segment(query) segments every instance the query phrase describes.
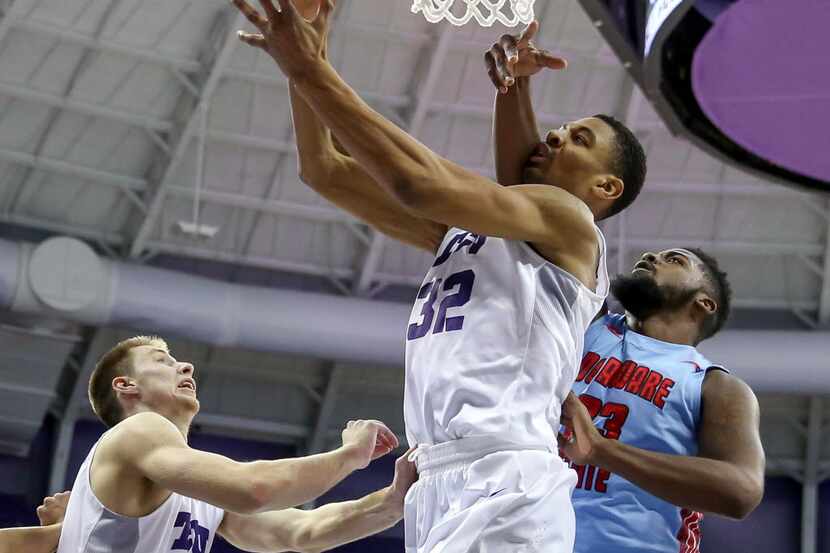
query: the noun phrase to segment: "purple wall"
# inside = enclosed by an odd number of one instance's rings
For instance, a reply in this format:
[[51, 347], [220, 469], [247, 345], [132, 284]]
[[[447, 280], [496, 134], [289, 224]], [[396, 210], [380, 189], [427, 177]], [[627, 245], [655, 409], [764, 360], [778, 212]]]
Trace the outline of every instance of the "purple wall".
[[[767, 478], [763, 503], [744, 521], [734, 521], [714, 516], [704, 517], [702, 529], [702, 553], [744, 552], [761, 553], [797, 553], [800, 549], [801, 485], [789, 478]], [[825, 493], [823, 503], [830, 508], [830, 495]]]
[[[795, 553], [799, 552], [801, 487], [789, 478], [771, 478], [767, 480], [765, 498], [760, 507], [745, 521], [736, 522], [712, 516], [704, 518], [702, 548], [703, 553], [743, 552], [762, 553]], [[45, 491], [53, 432], [50, 425], [42, 430], [28, 460], [0, 456], [0, 527], [29, 525], [35, 523], [34, 509]], [[194, 447], [223, 454], [242, 461], [266, 458], [282, 458], [296, 454], [293, 447], [193, 433], [191, 443]], [[376, 461], [371, 468], [355, 473], [323, 498], [322, 502], [350, 500], [385, 486], [391, 481], [394, 469], [394, 458]], [[91, 446], [103, 431], [103, 426], [93, 422], [81, 422], [76, 427], [75, 441], [71, 450], [68, 473], [68, 488]], [[337, 553], [388, 553], [403, 552], [402, 524], [379, 536], [340, 548]], [[819, 535], [819, 551], [830, 551], [830, 481], [820, 488]], [[236, 553], [236, 549], [218, 539], [213, 548], [213, 553]]]

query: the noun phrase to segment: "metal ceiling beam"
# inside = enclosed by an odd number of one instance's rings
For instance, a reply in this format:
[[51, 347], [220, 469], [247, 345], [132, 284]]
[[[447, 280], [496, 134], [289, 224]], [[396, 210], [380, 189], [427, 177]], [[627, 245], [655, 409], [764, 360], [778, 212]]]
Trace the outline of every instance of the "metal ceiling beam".
[[[106, 171], [58, 159], [34, 155], [24, 152], [0, 148], [0, 159], [13, 163], [32, 167], [42, 171], [81, 178], [97, 183], [135, 192], [145, 192], [148, 187], [148, 180], [138, 177]], [[649, 183], [647, 187], [648, 193], [664, 195], [693, 194], [707, 195], [720, 194], [726, 197], [757, 197], [799, 200], [814, 198], [806, 193], [779, 186], [760, 184], [662, 183]], [[212, 142], [282, 153], [295, 153], [295, 146], [289, 142], [222, 131], [208, 131], [208, 139]], [[270, 211], [269, 206], [274, 205], [274, 214], [282, 214], [285, 209], [298, 208], [301, 212], [304, 206], [276, 201], [262, 202], [249, 196], [202, 190], [203, 198], [216, 204], [248, 208], [254, 210]], [[354, 218], [345, 214], [337, 216], [338, 211], [332, 209], [312, 207], [320, 216], [319, 220], [324, 221], [340, 220], [354, 222]], [[192, 196], [192, 189], [175, 185], [170, 187], [170, 193], [182, 196]], [[485, 175], [491, 168], [485, 167], [467, 167], [471, 170]]]
[[[451, 49], [455, 28], [445, 24], [441, 29], [440, 35], [428, 65], [426, 75], [408, 126], [408, 131], [411, 136], [418, 139], [423, 131], [428, 114], [439, 83], [444, 66]], [[366, 295], [369, 291], [378, 268], [380, 264], [386, 237], [374, 229], [370, 245], [366, 253], [362, 268], [358, 277], [353, 284], [352, 292], [356, 295]]]
[[[825, 240], [825, 246], [823, 256], [824, 262], [823, 269], [822, 288], [820, 293], [820, 297], [818, 313], [818, 321], [819, 325], [825, 327], [830, 325], [830, 218], [826, 227]], [[830, 200], [826, 200], [826, 211], [830, 216]]]
[[173, 126], [172, 122], [152, 116], [132, 113], [98, 104], [95, 104], [40, 91], [14, 84], [0, 82], [0, 94], [27, 102], [31, 102], [75, 113], [103, 118], [139, 127], [158, 132], [168, 132], [172, 130]]
[[131, 258], [137, 258], [142, 254], [147, 241], [162, 210], [168, 187], [172, 184], [186, 152], [200, 125], [201, 106], [207, 105], [220, 81], [223, 71], [230, 61], [231, 56], [239, 41], [233, 30], [244, 26], [244, 16], [237, 12], [233, 15], [229, 8], [222, 12], [215, 28], [215, 33], [210, 34], [208, 40], [218, 37], [224, 38], [221, 46], [212, 58], [212, 62], [206, 68], [199, 98], [190, 100], [191, 105], [186, 111], [185, 122], [171, 157], [148, 204], [148, 211], [136, 233], [129, 252]]
[[53, 221], [17, 214], [6, 214], [0, 213], [0, 222], [7, 223], [29, 228], [84, 238], [102, 243], [111, 246], [118, 246], [123, 244], [127, 241], [121, 234], [97, 229]]
[[239, 253], [172, 243], [157, 240], [147, 242], [146, 246], [152, 251], [221, 262], [237, 264], [267, 269], [325, 277], [331, 277], [349, 279], [354, 278], [355, 272], [352, 268], [330, 267], [316, 264], [279, 259], [272, 257], [250, 255], [243, 255]]
[[147, 186], [146, 180], [132, 176], [114, 173], [69, 162], [59, 159], [6, 149], [0, 147], [0, 159], [8, 162], [26, 166], [36, 169], [61, 175], [77, 177], [101, 184], [135, 192], [140, 192], [145, 190]]
[[176, 55], [120, 43], [84, 34], [71, 29], [30, 20], [19, 20], [13, 27], [23, 30], [56, 38], [62, 42], [96, 50], [104, 53], [122, 56], [140, 62], [149, 63], [166, 67], [170, 69], [186, 73], [197, 73], [201, 68], [201, 64], [196, 60], [186, 58]]
[[813, 396], [809, 400], [803, 482], [802, 503], [801, 546], [801, 553], [816, 553], [817, 549], [818, 507], [818, 492], [822, 436], [823, 430], [823, 411], [822, 400], [817, 396]]
[[[204, 202], [223, 206], [241, 208], [251, 211], [304, 219], [321, 222], [338, 223], [356, 223], [357, 219], [345, 212], [335, 209], [280, 200], [269, 199], [265, 200], [250, 196], [226, 193], [209, 190], [202, 190], [200, 194]], [[190, 198], [194, 195], [194, 191], [190, 188], [179, 186], [170, 186], [169, 195]]]
[[[19, 211], [21, 206], [26, 204], [32, 195], [36, 193], [38, 187], [35, 181], [39, 176], [39, 172], [33, 167], [28, 167], [19, 185], [14, 189], [7, 209], [11, 214]], [[92, 49], [85, 47], [82, 52], [63, 88], [61, 98], [65, 100], [70, 98], [79, 80], [86, 69], [95, 53]], [[42, 155], [54, 128], [61, 115], [60, 108], [52, 106], [45, 125], [39, 134], [33, 154], [36, 158]], [[121, 0], [112, 0], [106, 7], [96, 24], [94, 35], [95, 41], [100, 37], [107, 25], [112, 15], [117, 9]], [[140, 199], [128, 189], [123, 189], [129, 199], [143, 209], [143, 204]]]
[[[198, 60], [171, 53], [163, 53], [156, 50], [132, 46], [114, 41], [92, 37], [68, 28], [31, 20], [23, 19], [19, 16], [10, 18], [8, 26], [56, 38], [66, 43], [84, 47], [93, 48], [102, 52], [131, 58], [137, 61], [168, 67], [172, 70], [184, 73], [198, 73], [202, 68]], [[341, 22], [337, 26], [345, 31], [384, 41], [393, 41], [398, 45], [415, 48], [419, 48], [431, 43], [434, 39], [433, 34], [407, 31], [374, 25], [369, 25], [352, 22]], [[555, 49], [558, 54], [570, 59], [578, 59], [594, 63], [602, 67], [619, 69], [619, 60], [612, 54], [605, 55], [592, 51], [584, 51], [573, 49], [563, 49], [557, 45]], [[490, 43], [478, 40], [460, 38], [455, 40], [451, 50], [472, 55], [483, 53], [490, 47]], [[25, 10], [20, 9], [17, 13], [22, 14]], [[35, 4], [32, 0], [27, 4]]]
[[21, 19], [30, 10], [37, 4], [37, 0], [10, 0], [7, 4], [7, 8], [0, 23], [0, 45], [11, 30]]

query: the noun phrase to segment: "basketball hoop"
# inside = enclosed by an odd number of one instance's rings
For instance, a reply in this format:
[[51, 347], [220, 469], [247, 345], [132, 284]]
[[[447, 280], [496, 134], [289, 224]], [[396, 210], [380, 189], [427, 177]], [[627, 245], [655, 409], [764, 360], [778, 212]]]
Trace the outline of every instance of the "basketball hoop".
[[[535, 0], [413, 0], [412, 13], [422, 12], [425, 18], [431, 23], [436, 23], [445, 19], [454, 25], [459, 26], [466, 24], [473, 18], [482, 26], [490, 27], [497, 21], [507, 26], [514, 27], [521, 23], [528, 24], [535, 19], [533, 7]], [[454, 2], [459, 6], [456, 10], [452, 10]], [[464, 10], [462, 5], [466, 5], [466, 11], [462, 14], [458, 13]]]

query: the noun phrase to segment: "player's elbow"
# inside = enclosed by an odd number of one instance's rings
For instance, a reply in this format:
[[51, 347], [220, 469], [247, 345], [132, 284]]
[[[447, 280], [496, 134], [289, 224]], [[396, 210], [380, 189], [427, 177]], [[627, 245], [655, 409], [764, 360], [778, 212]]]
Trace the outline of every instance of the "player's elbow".
[[298, 175], [301, 182], [313, 188], [329, 186], [332, 182], [331, 175], [334, 173], [332, 169], [335, 161], [328, 156], [300, 156], [298, 163]]
[[295, 551], [298, 553], [321, 553], [328, 548], [320, 542], [314, 517], [308, 515], [314, 511], [307, 511], [299, 523], [295, 526], [290, 539], [291, 543], [291, 551]]
[[259, 513], [268, 510], [274, 494], [274, 484], [263, 478], [255, 475], [243, 478], [241, 489], [237, 499], [238, 504], [232, 511], [245, 515], [249, 515]]
[[429, 217], [434, 211], [446, 205], [451, 183], [448, 177], [442, 178], [443, 171], [438, 170], [434, 171], [419, 169], [399, 175], [394, 179], [391, 191], [396, 200], [404, 207], [414, 213]]
[[762, 501], [764, 490], [764, 484], [763, 477], [750, 477], [748, 476], [737, 482], [734, 488], [723, 501], [724, 511], [720, 514], [736, 520], [742, 520], [749, 516], [757, 507]]

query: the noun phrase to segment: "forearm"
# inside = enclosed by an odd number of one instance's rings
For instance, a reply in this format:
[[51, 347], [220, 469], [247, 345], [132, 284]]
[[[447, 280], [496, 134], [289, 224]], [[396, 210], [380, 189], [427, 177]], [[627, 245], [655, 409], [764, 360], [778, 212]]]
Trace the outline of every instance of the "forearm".
[[723, 461], [700, 457], [672, 455], [654, 452], [634, 447], [615, 440], [603, 439], [590, 463], [622, 477], [651, 494], [680, 507], [735, 518], [743, 518], [753, 507], [753, 484], [751, 476], [734, 465]]
[[303, 181], [318, 192], [323, 193], [329, 184], [333, 184], [335, 180], [328, 178], [339, 154], [335, 147], [330, 130], [325, 127], [314, 112], [296, 89], [293, 81], [289, 86], [289, 93], [293, 124], [298, 153], [298, 165], [300, 175]]
[[539, 134], [531, 97], [529, 77], [519, 77], [513, 86], [508, 88], [508, 94], [496, 93], [494, 124], [494, 136], [496, 171], [498, 182], [503, 185], [521, 184], [523, 169], [533, 149], [541, 140]]
[[326, 505], [308, 513], [309, 517], [298, 548], [303, 551], [323, 551], [373, 535], [397, 524], [404, 517], [401, 502], [390, 501], [388, 487], [357, 500]]
[[341, 447], [335, 451], [299, 458], [285, 459], [274, 461], [261, 461], [250, 463], [249, 468], [253, 481], [257, 482], [258, 511], [278, 510], [306, 503], [319, 497], [336, 485], [357, 468], [351, 451]]
[[[370, 108], [349, 86], [345, 84], [327, 62], [316, 64], [309, 77], [297, 82], [297, 88], [325, 125], [330, 129], [351, 155], [381, 187], [404, 204], [412, 194], [424, 191], [420, 186], [437, 182], [445, 168], [446, 161]], [[436, 178], [425, 179], [427, 174]]]
[[61, 531], [62, 523], [43, 527], [14, 528], [4, 529], [0, 529], [0, 553], [17, 553], [24, 551], [27, 553], [52, 553], [57, 549]]

